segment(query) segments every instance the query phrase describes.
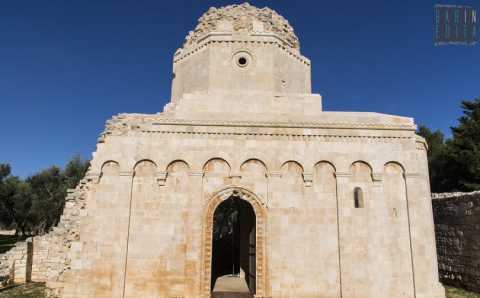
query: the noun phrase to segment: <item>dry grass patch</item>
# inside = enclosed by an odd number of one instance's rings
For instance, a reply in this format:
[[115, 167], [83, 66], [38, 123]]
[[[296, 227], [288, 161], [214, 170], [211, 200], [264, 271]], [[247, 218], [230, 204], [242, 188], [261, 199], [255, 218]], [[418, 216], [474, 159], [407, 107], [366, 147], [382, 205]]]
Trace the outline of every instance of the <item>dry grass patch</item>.
[[462, 289], [445, 286], [446, 292], [446, 297], [449, 298], [480, 298], [480, 294], [466, 291]]
[[24, 284], [11, 286], [0, 291], [0, 298], [57, 298], [49, 294], [46, 288], [44, 283], [27, 283], [29, 284]]

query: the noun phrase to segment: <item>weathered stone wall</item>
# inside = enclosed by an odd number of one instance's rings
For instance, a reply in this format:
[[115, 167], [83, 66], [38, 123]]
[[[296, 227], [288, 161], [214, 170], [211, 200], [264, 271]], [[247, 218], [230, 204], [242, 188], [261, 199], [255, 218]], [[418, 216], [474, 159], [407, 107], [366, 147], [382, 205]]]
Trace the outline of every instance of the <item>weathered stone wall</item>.
[[27, 246], [26, 241], [16, 242], [16, 246], [4, 254], [0, 256], [0, 285], [4, 286], [14, 281], [24, 281], [25, 277]]
[[83, 179], [76, 189], [69, 190], [66, 200], [64, 211], [59, 223], [54, 229], [47, 234], [27, 239], [25, 242], [18, 242], [16, 246], [0, 257], [0, 280], [3, 280], [3, 284], [14, 282], [25, 282], [26, 278], [27, 264], [27, 242], [33, 242], [33, 262], [31, 268], [31, 280], [36, 281], [47, 282], [50, 287], [57, 288], [61, 282], [63, 273], [70, 268], [71, 255], [75, 253], [75, 247], [79, 237], [79, 217], [85, 213], [84, 194], [88, 184], [86, 179]]
[[[252, 205], [256, 215], [256, 296], [281, 298], [344, 297], [399, 297], [444, 298], [443, 290], [438, 281], [431, 203], [427, 179], [425, 146], [414, 135], [414, 130], [408, 131], [410, 137], [401, 138], [402, 131], [373, 131], [364, 129], [335, 131], [316, 127], [287, 130], [277, 123], [275, 127], [259, 123], [254, 125], [222, 123], [212, 127], [201, 123], [194, 125], [172, 125], [160, 116], [132, 116], [125, 115], [98, 145], [91, 164], [91, 176], [95, 178], [86, 196], [88, 214], [81, 221], [81, 246], [68, 274], [64, 274], [65, 284], [62, 297], [74, 298], [141, 297], [179, 297], [190, 298], [209, 297], [211, 288], [212, 232], [213, 214], [217, 205], [234, 193]], [[363, 190], [364, 208], [354, 208], [353, 191], [357, 186]], [[336, 134], [336, 138], [322, 136]]]
[[480, 192], [474, 192], [472, 193], [455, 193], [433, 194], [433, 200], [434, 216], [440, 279], [445, 284], [461, 287], [473, 291], [480, 292]]

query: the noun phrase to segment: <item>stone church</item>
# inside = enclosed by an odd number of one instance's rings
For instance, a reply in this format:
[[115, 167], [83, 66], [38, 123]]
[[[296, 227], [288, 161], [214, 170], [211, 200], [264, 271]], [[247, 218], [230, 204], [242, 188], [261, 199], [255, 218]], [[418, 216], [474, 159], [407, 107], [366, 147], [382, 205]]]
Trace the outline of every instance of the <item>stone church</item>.
[[[412, 118], [365, 112], [330, 112], [322, 110], [322, 97], [311, 90], [311, 61], [300, 53], [300, 42], [288, 21], [271, 9], [242, 4], [210, 9], [200, 17], [197, 27], [188, 34], [182, 47], [174, 53], [171, 100], [158, 114], [121, 114], [108, 121], [104, 132], [99, 139], [87, 176], [71, 196], [78, 198], [65, 208], [76, 218], [75, 224], [60, 223], [73, 235], [65, 259], [68, 266], [60, 271], [58, 281], [49, 283], [61, 289], [62, 297], [130, 298], [258, 297], [287, 298], [444, 298], [444, 289], [439, 283], [425, 141], [415, 134], [416, 127]], [[40, 239], [37, 246], [43, 254], [49, 247]], [[75, 204], [82, 207], [72, 212]]]

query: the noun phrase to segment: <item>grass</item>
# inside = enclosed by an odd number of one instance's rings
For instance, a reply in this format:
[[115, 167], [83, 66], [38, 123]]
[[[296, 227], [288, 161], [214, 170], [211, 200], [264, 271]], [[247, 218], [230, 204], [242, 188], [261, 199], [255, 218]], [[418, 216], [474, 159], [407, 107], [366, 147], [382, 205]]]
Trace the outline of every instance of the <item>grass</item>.
[[[0, 298], [56, 298], [53, 296], [48, 294], [44, 283], [31, 283], [27, 284], [16, 285], [8, 288], [0, 289]], [[446, 298], [480, 298], [480, 294], [470, 292], [460, 289], [446, 286]]]
[[30, 283], [26, 284], [16, 285], [0, 290], [0, 298], [56, 298], [50, 294], [49, 295], [44, 283]]
[[462, 289], [445, 286], [446, 292], [446, 297], [449, 298], [480, 298], [480, 294], [471, 292], [467, 292], [467, 291]]

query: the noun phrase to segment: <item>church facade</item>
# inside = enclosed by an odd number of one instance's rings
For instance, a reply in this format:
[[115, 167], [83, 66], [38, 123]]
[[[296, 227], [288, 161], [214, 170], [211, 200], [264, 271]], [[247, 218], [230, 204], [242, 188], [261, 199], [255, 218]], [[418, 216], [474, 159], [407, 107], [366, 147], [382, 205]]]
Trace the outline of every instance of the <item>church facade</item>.
[[289, 23], [274, 11], [243, 4], [210, 9], [200, 18], [198, 26], [188, 35], [184, 44], [173, 56], [172, 100], [159, 114], [121, 114], [108, 121], [106, 129], [99, 140], [83, 190], [85, 203], [79, 222], [78, 238], [69, 251], [70, 265], [62, 279], [62, 297], [140, 297], [144, 298], [215, 297], [215, 287], [227, 298], [219, 283], [223, 278], [238, 278], [248, 297], [343, 298], [383, 298], [388, 297], [444, 298], [443, 287], [439, 284], [425, 141], [415, 134], [416, 127], [412, 118], [373, 113], [322, 111], [321, 96], [311, 92], [310, 61], [300, 53], [300, 42]]

